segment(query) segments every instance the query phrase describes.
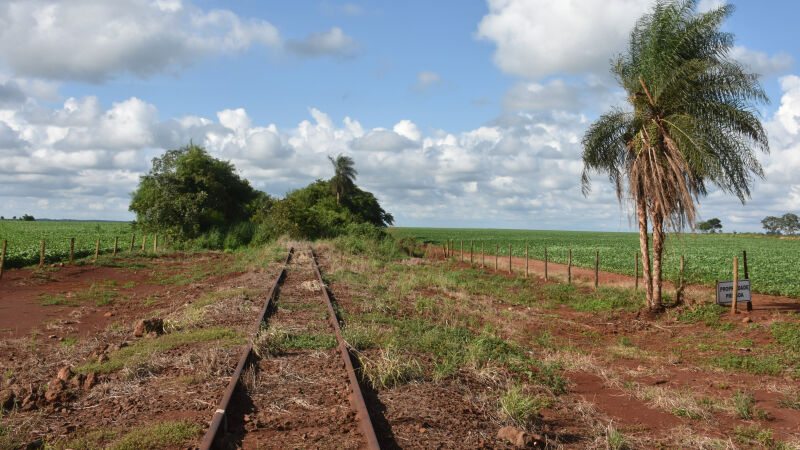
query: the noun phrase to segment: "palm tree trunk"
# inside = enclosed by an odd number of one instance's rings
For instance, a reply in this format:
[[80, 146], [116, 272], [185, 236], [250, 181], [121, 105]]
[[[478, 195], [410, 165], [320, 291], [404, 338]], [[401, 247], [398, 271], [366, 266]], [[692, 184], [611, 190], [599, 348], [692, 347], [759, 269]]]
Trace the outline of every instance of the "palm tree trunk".
[[337, 205], [341, 205], [340, 200], [340, 192], [337, 191], [336, 196], [337, 201]]
[[659, 312], [663, 310], [662, 299], [662, 260], [664, 244], [663, 217], [658, 213], [653, 213], [652, 221], [653, 233], [653, 289], [652, 302], [648, 302], [649, 309], [654, 312]]
[[648, 306], [652, 304], [652, 298], [653, 294], [649, 250], [649, 243], [647, 227], [647, 217], [646, 204], [642, 193], [638, 193], [636, 200], [637, 213], [640, 242], [641, 255], [643, 274], [643, 278], [647, 302]]

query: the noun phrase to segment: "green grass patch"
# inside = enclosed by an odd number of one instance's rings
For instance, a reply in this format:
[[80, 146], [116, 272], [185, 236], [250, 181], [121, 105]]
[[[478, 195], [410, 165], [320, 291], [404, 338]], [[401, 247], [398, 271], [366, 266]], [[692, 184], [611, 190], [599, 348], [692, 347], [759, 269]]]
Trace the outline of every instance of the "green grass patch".
[[146, 427], [135, 428], [127, 433], [111, 445], [111, 450], [127, 450], [160, 449], [169, 446], [178, 446], [199, 435], [202, 431], [203, 427], [192, 424], [186, 421], [177, 421], [173, 422], [165, 422]]
[[553, 398], [526, 395], [519, 386], [513, 386], [499, 397], [499, 404], [501, 413], [516, 424], [524, 428], [528, 426], [541, 410], [552, 406], [555, 401]]
[[103, 306], [111, 304], [121, 295], [116, 290], [117, 286], [117, 282], [113, 280], [105, 280], [107, 281], [93, 283], [87, 291], [78, 295], [81, 298], [94, 302], [96, 306]]
[[788, 367], [783, 358], [779, 355], [746, 356], [736, 355], [726, 355], [715, 357], [710, 360], [711, 364], [717, 367], [728, 370], [741, 370], [748, 373], [757, 374], [778, 375], [785, 371]]
[[772, 335], [778, 343], [796, 352], [800, 352], [800, 323], [792, 322], [775, 322], [770, 328], [771, 333]]
[[40, 305], [43, 306], [77, 306], [81, 303], [73, 299], [67, 299], [64, 294], [53, 295], [45, 293], [42, 293], [37, 296]]
[[362, 379], [370, 384], [373, 389], [386, 389], [415, 380], [423, 378], [425, 374], [423, 367], [417, 360], [392, 349], [386, 349], [381, 352], [379, 356], [371, 359], [362, 353], [357, 354], [361, 365], [361, 371]]
[[177, 347], [203, 342], [214, 341], [219, 341], [221, 345], [232, 345], [243, 342], [241, 335], [231, 328], [216, 328], [211, 328], [166, 334], [153, 339], [145, 339], [138, 341], [131, 345], [120, 349], [110, 354], [108, 360], [101, 363], [88, 363], [74, 368], [77, 373], [86, 373], [91, 372], [108, 373], [117, 371], [125, 367], [134, 367], [138, 364], [145, 362], [151, 355], [162, 353]]
[[288, 334], [283, 343], [283, 348], [287, 350], [322, 350], [334, 348], [337, 346], [337, 341], [335, 336], [331, 334], [298, 333], [300, 334]]

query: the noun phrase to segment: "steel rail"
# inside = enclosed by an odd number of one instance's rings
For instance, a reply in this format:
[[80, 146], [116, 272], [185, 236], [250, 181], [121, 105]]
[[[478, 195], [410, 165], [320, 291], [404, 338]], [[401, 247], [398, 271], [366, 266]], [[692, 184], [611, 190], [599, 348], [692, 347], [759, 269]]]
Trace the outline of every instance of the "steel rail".
[[220, 430], [227, 431], [227, 426], [226, 413], [235, 389], [238, 384], [242, 373], [252, 351], [253, 344], [260, 329], [270, 305], [276, 294], [279, 285], [286, 273], [286, 268], [295, 249], [290, 248], [284, 261], [283, 266], [279, 275], [272, 286], [266, 301], [258, 317], [251, 337], [248, 343], [243, 350], [239, 361], [213, 417], [209, 427], [200, 444], [199, 448], [203, 450], [213, 449]]
[[347, 371], [352, 393], [349, 397], [352, 405], [356, 412], [362, 432], [367, 442], [367, 448], [374, 450], [379, 450], [380, 448], [358, 380], [354, 370], [347, 345], [342, 335], [338, 320], [329, 295], [327, 287], [323, 280], [317, 261], [317, 258], [313, 248], [310, 248], [314, 267], [327, 307], [329, 313], [329, 317], [335, 333], [338, 342], [338, 346]]

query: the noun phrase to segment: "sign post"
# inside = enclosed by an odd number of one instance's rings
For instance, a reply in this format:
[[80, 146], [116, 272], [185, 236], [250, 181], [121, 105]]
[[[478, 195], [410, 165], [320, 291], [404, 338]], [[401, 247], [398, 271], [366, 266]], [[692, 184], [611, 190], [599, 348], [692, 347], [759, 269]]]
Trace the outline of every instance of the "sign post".
[[[734, 287], [733, 281], [718, 281], [716, 285], [716, 301], [718, 305], [732, 306]], [[737, 293], [737, 303], [745, 303], [748, 311], [752, 310], [751, 295], [751, 287], [749, 279], [738, 280]]]

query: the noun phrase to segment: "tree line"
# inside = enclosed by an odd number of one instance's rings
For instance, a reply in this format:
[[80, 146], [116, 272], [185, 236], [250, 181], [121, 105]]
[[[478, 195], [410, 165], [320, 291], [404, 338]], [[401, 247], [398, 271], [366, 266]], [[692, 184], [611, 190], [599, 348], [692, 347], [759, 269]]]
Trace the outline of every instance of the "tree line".
[[151, 171], [140, 177], [138, 188], [133, 192], [129, 209], [137, 215], [133, 227], [146, 231], [165, 233], [199, 248], [233, 248], [255, 242], [266, 242], [283, 235], [299, 239], [329, 238], [348, 233], [381, 235], [382, 229], [394, 222], [393, 216], [382, 208], [374, 195], [359, 188], [355, 183], [357, 173], [352, 158], [344, 155], [328, 156], [333, 168], [333, 176], [328, 180], [317, 179], [306, 187], [289, 191], [284, 198], [277, 198], [253, 188], [248, 181], [238, 175], [233, 164], [210, 156], [204, 148], [192, 143], [181, 148], [167, 151], [161, 156], [153, 159]]

